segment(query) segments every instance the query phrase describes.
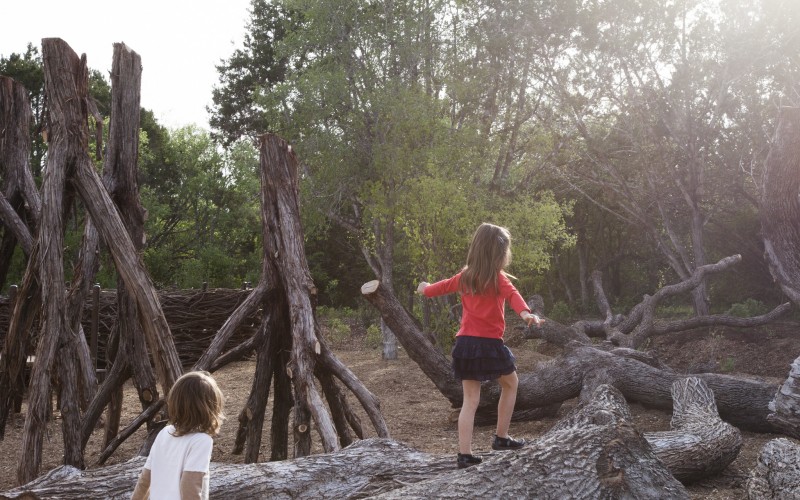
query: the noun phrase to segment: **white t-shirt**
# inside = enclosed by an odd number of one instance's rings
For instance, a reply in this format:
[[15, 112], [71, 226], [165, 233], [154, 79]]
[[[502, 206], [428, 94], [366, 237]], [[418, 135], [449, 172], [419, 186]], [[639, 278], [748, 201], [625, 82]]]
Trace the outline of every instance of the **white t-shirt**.
[[151, 470], [150, 500], [159, 500], [164, 499], [171, 500], [180, 498], [180, 483], [182, 471], [204, 472], [202, 498], [208, 498], [209, 484], [209, 465], [213, 448], [213, 438], [206, 433], [197, 432], [180, 436], [174, 436], [175, 429], [174, 425], [167, 425], [157, 436], [144, 467]]

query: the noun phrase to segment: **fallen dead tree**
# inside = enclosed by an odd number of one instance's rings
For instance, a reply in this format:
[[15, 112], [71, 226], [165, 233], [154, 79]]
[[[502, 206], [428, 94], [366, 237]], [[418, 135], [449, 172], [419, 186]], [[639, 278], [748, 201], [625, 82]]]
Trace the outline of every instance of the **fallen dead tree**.
[[721, 420], [717, 411], [713, 393], [703, 381], [695, 376], [675, 381], [672, 387], [672, 398], [674, 403], [671, 422], [672, 431], [644, 433], [645, 438], [654, 449], [656, 454], [674, 476], [685, 483], [719, 473], [735, 460], [742, 446], [742, 436], [738, 429]]
[[[594, 345], [584, 329], [562, 327], [543, 330], [534, 334], [564, 347], [564, 354], [528, 373], [520, 373], [520, 381], [514, 415], [514, 419], [530, 418], [532, 409], [548, 407], [579, 396], [585, 385], [596, 386], [598, 381], [611, 384], [618, 388], [629, 401], [667, 410], [672, 408], [671, 386], [674, 381], [683, 377], [651, 356], [631, 348], [616, 347], [610, 344]], [[450, 371], [447, 359], [422, 331], [418, 323], [399, 302], [393, 293], [374, 280], [362, 286], [362, 294], [380, 313], [384, 320], [395, 333], [408, 354], [430, 378], [442, 394], [457, 408], [461, 405], [461, 387]], [[748, 378], [716, 374], [698, 374], [713, 391], [720, 414], [724, 420], [740, 428], [760, 432], [780, 432], [776, 425], [767, 420], [769, 405], [778, 387], [774, 384]], [[492, 382], [482, 392], [477, 415], [485, 417], [494, 413], [500, 393], [499, 386]], [[655, 324], [651, 315], [654, 304], [650, 302], [640, 308], [640, 324]], [[723, 264], [699, 267], [695, 277], [713, 268], [718, 270], [732, 264], [736, 259], [724, 260]], [[776, 314], [782, 314], [790, 308], [784, 304]], [[655, 294], [660, 299], [667, 294]]]
[[[722, 314], [691, 317], [677, 320], [668, 320], [656, 318], [656, 309], [662, 302], [673, 297], [690, 292], [700, 282], [709, 275], [723, 272], [741, 261], [741, 255], [734, 255], [722, 259], [716, 263], [698, 267], [690, 277], [683, 281], [663, 287], [653, 294], [644, 296], [642, 301], [633, 307], [627, 315], [613, 313], [604, 292], [601, 274], [596, 271], [592, 275], [596, 302], [604, 318], [599, 320], [581, 320], [569, 325], [563, 325], [549, 318], [541, 329], [527, 329], [525, 333], [527, 338], [540, 338], [554, 344], [562, 346], [573, 340], [582, 343], [589, 343], [592, 338], [600, 338], [608, 341], [614, 345], [636, 349], [640, 348], [652, 337], [690, 330], [695, 328], [715, 326], [754, 327], [770, 323], [791, 311], [791, 303], [783, 303], [764, 315], [746, 318]], [[528, 302], [532, 309], [544, 316], [542, 297], [535, 296]]]
[[[608, 385], [599, 385], [587, 400], [562, 419], [549, 431], [518, 452], [491, 452], [484, 455], [484, 462], [467, 470], [456, 470], [452, 456], [423, 453], [391, 440], [377, 438], [360, 441], [340, 451], [288, 461], [253, 464], [211, 464], [211, 493], [220, 498], [394, 498], [433, 498], [445, 496], [463, 498], [660, 498], [688, 498], [688, 492], [674, 477], [692, 478], [699, 469], [712, 470], [725, 467], [736, 457], [741, 441], [737, 431], [721, 422], [713, 409], [713, 395], [700, 379], [690, 378], [676, 382], [673, 388], [676, 405], [672, 431], [642, 434], [634, 428], [626, 401], [619, 391]], [[145, 458], [137, 457], [128, 462], [90, 471], [63, 466], [30, 483], [0, 495], [0, 499], [33, 498], [63, 499], [96, 496], [107, 498], [128, 498]], [[689, 471], [685, 465], [691, 461], [695, 470]]]

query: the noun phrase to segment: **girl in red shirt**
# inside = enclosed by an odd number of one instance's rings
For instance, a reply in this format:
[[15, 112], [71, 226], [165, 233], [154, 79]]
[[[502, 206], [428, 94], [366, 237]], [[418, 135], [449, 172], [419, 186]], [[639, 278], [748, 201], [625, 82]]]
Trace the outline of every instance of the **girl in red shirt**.
[[458, 292], [461, 297], [463, 313], [461, 323], [452, 352], [452, 364], [455, 377], [462, 381], [463, 401], [458, 421], [459, 447], [457, 463], [459, 469], [480, 463], [481, 459], [472, 455], [472, 438], [475, 414], [478, 406], [482, 381], [497, 380], [501, 387], [501, 394], [498, 404], [498, 420], [492, 448], [496, 450], [517, 449], [524, 446], [524, 440], [516, 440], [509, 436], [508, 432], [516, 398], [518, 383], [514, 356], [502, 340], [505, 327], [504, 311], [506, 300], [528, 325], [532, 323], [540, 324], [544, 321], [531, 311], [504, 271], [511, 259], [510, 232], [505, 228], [485, 223], [480, 225], [473, 236], [468, 252], [466, 265], [456, 276], [431, 284], [424, 282], [419, 284], [417, 291], [428, 298]]

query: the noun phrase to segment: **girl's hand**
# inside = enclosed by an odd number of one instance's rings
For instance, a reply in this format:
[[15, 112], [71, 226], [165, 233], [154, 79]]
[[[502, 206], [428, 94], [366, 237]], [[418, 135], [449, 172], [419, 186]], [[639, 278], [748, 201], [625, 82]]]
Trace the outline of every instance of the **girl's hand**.
[[422, 295], [425, 289], [429, 284], [428, 282], [424, 282], [424, 281], [420, 283], [419, 284], [416, 291], [417, 293]]
[[531, 313], [527, 311], [523, 311], [520, 315], [521, 317], [526, 323], [529, 327], [534, 322], [538, 328], [546, 321], [537, 315]]

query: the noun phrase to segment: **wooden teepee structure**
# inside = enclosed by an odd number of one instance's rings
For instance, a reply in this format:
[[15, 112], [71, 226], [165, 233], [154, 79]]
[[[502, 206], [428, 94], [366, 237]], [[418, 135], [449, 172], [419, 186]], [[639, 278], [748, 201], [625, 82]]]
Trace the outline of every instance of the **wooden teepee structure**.
[[[85, 56], [79, 57], [62, 39], [50, 38], [42, 41], [47, 109], [46, 137], [49, 152], [42, 187], [37, 192], [27, 161], [30, 112], [24, 88], [9, 78], [0, 78], [0, 161], [4, 182], [0, 210], [6, 236], [0, 249], [19, 244], [28, 256], [28, 266], [13, 308], [0, 360], [0, 440], [10, 412], [19, 411], [25, 386], [23, 376], [27, 355], [35, 347], [35, 359], [28, 387], [22, 456], [17, 473], [20, 484], [36, 478], [41, 463], [42, 441], [51, 409], [51, 392], [58, 394], [62, 420], [65, 465], [84, 468], [84, 447], [102, 413], [107, 407], [106, 446], [101, 462], [143, 423], [156, 430], [155, 417], [164, 408], [164, 396], [183, 370], [156, 292], [139, 256], [144, 242], [143, 218], [136, 181], [138, 148], [141, 59], [124, 44], [115, 44], [112, 74], [112, 108], [102, 178], [89, 155], [89, 118], [103, 124], [88, 94], [88, 72]], [[321, 337], [314, 315], [315, 289], [305, 260], [297, 194], [297, 161], [288, 144], [274, 135], [261, 137], [262, 221], [264, 256], [261, 281], [225, 322], [193, 369], [213, 371], [243, 353], [257, 351], [257, 367], [249, 400], [241, 412], [237, 451], [246, 448], [246, 461], [257, 461], [266, 405], [273, 386], [272, 459], [287, 458], [290, 430], [296, 457], [310, 454], [312, 421], [327, 452], [337, 450], [363, 435], [361, 425], [345, 398], [342, 384], [353, 392], [366, 411], [380, 437], [389, 437], [376, 399], [330, 351]], [[118, 318], [107, 349], [107, 375], [99, 387], [81, 324], [84, 303], [97, 272], [100, 241], [109, 249], [119, 276], [117, 295]], [[63, 238], [65, 220], [78, 200], [87, 210], [80, 256], [72, 274], [69, 289], [65, 289]], [[132, 377], [142, 405], [142, 413], [121, 432], [119, 419], [122, 384]], [[262, 325], [251, 338], [227, 352], [222, 351], [243, 320], [261, 309]], [[36, 318], [41, 326], [39, 332], [30, 332]]]

